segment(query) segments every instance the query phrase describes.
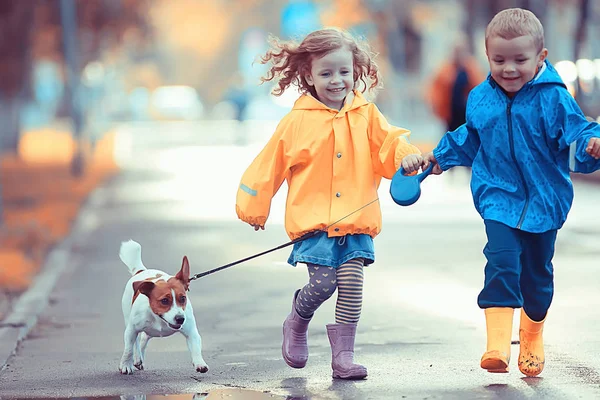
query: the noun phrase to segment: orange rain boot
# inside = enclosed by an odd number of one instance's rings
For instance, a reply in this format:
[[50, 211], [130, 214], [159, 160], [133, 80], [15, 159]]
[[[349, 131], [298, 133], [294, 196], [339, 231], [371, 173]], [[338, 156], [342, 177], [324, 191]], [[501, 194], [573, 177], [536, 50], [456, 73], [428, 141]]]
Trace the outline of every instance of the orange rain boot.
[[505, 307], [494, 307], [485, 309], [487, 333], [487, 350], [482, 357], [480, 367], [492, 373], [507, 373], [510, 359], [510, 353], [511, 337], [513, 321], [514, 309]]
[[543, 343], [543, 327], [545, 319], [539, 322], [532, 321], [523, 310], [521, 310], [519, 335], [520, 341], [520, 351], [518, 361], [519, 370], [528, 377], [533, 377], [539, 375], [543, 370], [545, 362]]

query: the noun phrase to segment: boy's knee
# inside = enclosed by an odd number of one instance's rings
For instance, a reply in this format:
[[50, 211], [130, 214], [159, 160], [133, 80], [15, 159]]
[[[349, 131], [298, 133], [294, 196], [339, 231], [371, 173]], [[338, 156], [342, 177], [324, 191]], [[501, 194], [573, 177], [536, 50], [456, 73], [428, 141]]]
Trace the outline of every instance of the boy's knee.
[[489, 263], [495, 267], [501, 267], [507, 270], [517, 270], [520, 265], [520, 254], [517, 250], [511, 249], [497, 249], [492, 250], [488, 248], [484, 249], [484, 253]]

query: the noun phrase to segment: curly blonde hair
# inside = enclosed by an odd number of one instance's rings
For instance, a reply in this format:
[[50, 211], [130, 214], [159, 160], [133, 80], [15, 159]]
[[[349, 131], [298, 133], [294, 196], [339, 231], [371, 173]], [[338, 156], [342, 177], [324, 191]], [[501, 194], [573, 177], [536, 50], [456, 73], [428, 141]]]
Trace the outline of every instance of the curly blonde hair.
[[284, 42], [273, 36], [270, 37], [271, 49], [259, 60], [263, 64], [272, 63], [271, 67], [265, 76], [261, 78], [261, 83], [277, 79], [277, 87], [271, 92], [278, 97], [291, 85], [296, 85], [301, 93], [309, 93], [316, 97], [315, 89], [306, 81], [305, 76], [310, 73], [313, 60], [321, 58], [331, 52], [346, 47], [352, 52], [354, 69], [353, 78], [356, 88], [358, 81], [362, 82], [363, 87], [360, 91], [373, 90], [380, 87], [380, 81], [379, 68], [374, 60], [375, 54], [371, 52], [368, 45], [360, 42], [347, 32], [336, 28], [326, 28], [309, 33], [301, 43], [290, 41]]

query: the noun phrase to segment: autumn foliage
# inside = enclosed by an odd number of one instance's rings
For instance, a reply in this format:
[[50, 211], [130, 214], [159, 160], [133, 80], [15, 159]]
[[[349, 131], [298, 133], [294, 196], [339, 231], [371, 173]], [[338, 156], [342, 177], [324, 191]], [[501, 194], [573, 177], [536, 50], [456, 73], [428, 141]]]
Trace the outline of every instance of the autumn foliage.
[[0, 228], [0, 289], [12, 291], [21, 291], [27, 288], [43, 264], [49, 251], [67, 235], [72, 227], [82, 204], [91, 191], [117, 171], [112, 155], [114, 135], [108, 133], [92, 150], [88, 149], [86, 171], [78, 178], [71, 173], [69, 161], [74, 147], [70, 133], [46, 131], [25, 133], [19, 147], [19, 154], [3, 154], [0, 163], [0, 178], [3, 201], [3, 217], [4, 223]]

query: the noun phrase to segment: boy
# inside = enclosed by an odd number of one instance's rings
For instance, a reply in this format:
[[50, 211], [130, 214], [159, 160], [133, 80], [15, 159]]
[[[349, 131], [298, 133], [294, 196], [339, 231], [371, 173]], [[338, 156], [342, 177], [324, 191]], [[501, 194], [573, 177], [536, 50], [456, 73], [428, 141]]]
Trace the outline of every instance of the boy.
[[426, 154], [423, 168], [434, 162], [434, 173], [438, 174], [455, 166], [472, 166], [471, 186], [475, 207], [484, 220], [487, 237], [484, 253], [487, 259], [484, 286], [478, 297], [478, 305], [485, 311], [487, 332], [487, 349], [481, 360], [481, 367], [491, 372], [508, 372], [514, 308], [522, 308], [520, 319], [520, 350], [518, 364], [520, 371], [527, 376], [538, 376], [545, 366], [542, 334], [545, 318], [553, 296], [553, 270], [552, 261], [557, 233], [565, 221], [573, 200], [573, 190], [570, 178], [570, 144], [574, 146], [576, 172], [590, 173], [600, 168], [600, 126], [594, 122], [588, 122], [555, 70], [546, 59], [548, 52], [544, 45], [543, 27], [537, 17], [530, 11], [514, 8], [501, 11], [492, 20], [485, 31], [486, 51], [490, 67], [488, 79], [472, 90], [468, 98], [466, 123], [453, 132], [446, 133], [432, 153]]

